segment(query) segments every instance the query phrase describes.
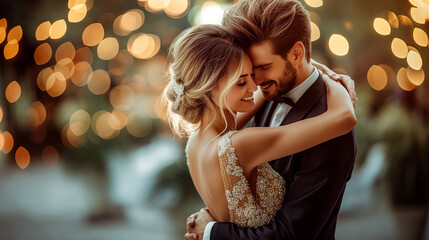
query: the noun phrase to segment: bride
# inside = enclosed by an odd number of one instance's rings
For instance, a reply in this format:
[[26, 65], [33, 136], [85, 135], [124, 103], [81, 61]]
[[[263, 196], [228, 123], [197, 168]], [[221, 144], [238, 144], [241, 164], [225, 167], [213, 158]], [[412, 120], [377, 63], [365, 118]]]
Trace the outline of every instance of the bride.
[[164, 92], [168, 102], [167, 116], [174, 131], [180, 135], [190, 135], [186, 149], [190, 174], [197, 190], [215, 221], [222, 222], [232, 222], [241, 227], [257, 227], [270, 222], [281, 207], [286, 190], [284, 180], [267, 162], [299, 152], [349, 132], [356, 123], [353, 106], [346, 89], [340, 83], [323, 76], [326, 85], [328, 110], [321, 115], [284, 126], [265, 128], [248, 128], [240, 130], [250, 119], [265, 100], [255, 84], [252, 75], [252, 64], [248, 55], [238, 46], [232, 43], [232, 36], [222, 26], [210, 25], [200, 25], [186, 30], [174, 40], [170, 50], [171, 63], [169, 73], [171, 79]]

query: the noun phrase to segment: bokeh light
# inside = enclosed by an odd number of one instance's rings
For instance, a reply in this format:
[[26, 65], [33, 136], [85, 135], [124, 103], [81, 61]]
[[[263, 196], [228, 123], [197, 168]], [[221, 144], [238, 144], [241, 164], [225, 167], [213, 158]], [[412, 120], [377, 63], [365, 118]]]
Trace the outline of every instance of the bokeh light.
[[93, 54], [91, 49], [87, 47], [80, 47], [80, 48], [76, 50], [75, 57], [74, 59], [73, 59], [75, 63], [80, 63], [78, 62], [84, 61], [89, 62], [87, 63], [92, 64], [93, 60]]
[[32, 110], [33, 114], [32, 113], [33, 121], [33, 126], [38, 126], [40, 125], [46, 120], [47, 114], [45, 106], [39, 101], [37, 101], [33, 103], [30, 109]]
[[84, 31], [83, 30], [82, 39], [83, 43], [87, 46], [95, 46], [97, 45], [103, 40], [104, 36], [104, 30], [103, 26], [99, 23], [93, 23], [86, 27]]
[[143, 137], [149, 134], [152, 128], [152, 124], [150, 120], [146, 117], [134, 113], [127, 115], [127, 123], [126, 128], [129, 133], [133, 136], [138, 138]]
[[394, 13], [390, 11], [387, 13], [388, 21], [389, 23], [392, 28], [399, 28], [399, 22], [398, 18], [395, 13]]
[[18, 53], [19, 51], [19, 44], [16, 39], [13, 39], [6, 44], [4, 48], [4, 56], [6, 60], [14, 58]]
[[0, 130], [0, 151], [2, 151], [5, 141], [4, 138], [3, 134]]
[[319, 39], [320, 37], [320, 31], [319, 27], [315, 24], [316, 23], [310, 22], [311, 26], [311, 41], [313, 42]]
[[119, 50], [119, 44], [116, 38], [110, 37], [103, 39], [99, 44], [97, 48], [97, 53], [99, 58], [103, 60], [109, 60], [115, 57], [117, 54]]
[[127, 110], [131, 107], [134, 102], [135, 98], [133, 89], [127, 85], [121, 84], [112, 89], [110, 93], [110, 101], [113, 107], [117, 110], [123, 111]]
[[408, 53], [408, 49], [407, 45], [403, 40], [398, 38], [394, 38], [392, 41], [391, 45], [391, 49], [394, 55], [399, 58], [406, 58]]
[[69, 126], [74, 135], [79, 136], [80, 136], [86, 133], [90, 126], [91, 122], [91, 117], [85, 110], [81, 109], [73, 113], [70, 119]]
[[64, 59], [67, 59], [61, 63], [63, 64], [67, 64], [74, 59], [75, 55], [75, 49], [74, 45], [70, 42], [65, 42], [58, 47], [55, 54], [55, 58], [58, 63]]
[[145, 16], [143, 12], [141, 10], [137, 9], [133, 9], [128, 11], [120, 18], [120, 26], [124, 31], [131, 32], [136, 30], [142, 26], [144, 22]]
[[81, 87], [86, 85], [88, 83], [88, 79], [91, 73], [92, 73], [92, 69], [91, 65], [87, 62], [85, 61], [84, 61], [77, 63], [75, 66], [74, 72], [71, 77], [71, 81], [77, 86]]
[[23, 169], [27, 168], [30, 163], [30, 155], [27, 149], [21, 146], [16, 150], [15, 155], [15, 160], [18, 166], [22, 169]]
[[7, 41], [9, 42], [15, 39], [18, 43], [21, 40], [23, 33], [21, 26], [17, 25], [19, 26], [16, 26], [10, 30], [7, 37]]
[[52, 55], [52, 49], [48, 43], [43, 43], [37, 47], [34, 53], [34, 59], [36, 64], [38, 65], [42, 65], [46, 63], [51, 59]]
[[55, 72], [49, 76], [46, 83], [46, 90], [51, 97], [58, 97], [64, 93], [66, 89], [67, 85], [67, 82], [64, 76], [61, 72]]
[[373, 24], [373, 26], [376, 32], [381, 35], [389, 35], [391, 32], [391, 28], [388, 21], [382, 18], [375, 18]]
[[411, 16], [414, 21], [419, 24], [425, 24], [425, 16], [423, 12], [418, 8], [412, 7], [410, 11]]
[[386, 86], [388, 81], [388, 77], [386, 71], [381, 67], [377, 65], [373, 65], [369, 70], [367, 74], [367, 79], [370, 86], [375, 90], [379, 91], [383, 90]]
[[[164, 8], [164, 12], [170, 17], [175, 19], [180, 18], [186, 14], [190, 7], [190, 3], [189, 0], [170, 0], [168, 5]], [[156, 1], [158, 0], [154, 0]]]
[[68, 14], [68, 21], [72, 23], [76, 23], [82, 21], [85, 17], [87, 13], [87, 7], [85, 4], [81, 3], [82, 4], [77, 4], [71, 8]]
[[59, 161], [59, 154], [58, 152], [53, 146], [49, 145], [45, 147], [42, 152], [42, 161], [48, 166], [53, 167], [57, 165]]
[[0, 124], [2, 122], [3, 118], [3, 109], [0, 105]]
[[322, 6], [323, 6], [323, 0], [305, 0], [305, 1], [308, 5], [309, 6], [314, 8], [318, 8]]
[[423, 69], [418, 70], [418, 71], [413, 69], [409, 67], [407, 69], [407, 76], [410, 82], [417, 86], [419, 86], [423, 83], [425, 78], [425, 74]]
[[45, 21], [38, 26], [36, 30], [35, 36], [38, 41], [42, 41], [48, 39], [50, 35], [51, 23], [49, 21]]
[[414, 90], [415, 86], [408, 78], [407, 73], [407, 69], [401, 67], [397, 74], [397, 80], [399, 87], [406, 91], [410, 91]]
[[343, 36], [339, 34], [332, 34], [329, 40], [329, 47], [332, 52], [333, 53], [338, 56], [346, 56], [349, 50], [349, 44], [346, 38]]
[[407, 62], [410, 67], [415, 70], [420, 70], [422, 67], [422, 63], [423, 65], [422, 59], [419, 53], [415, 50], [410, 50], [408, 53], [407, 58]]
[[195, 23], [196, 25], [205, 24], [221, 24], [222, 19], [224, 11], [223, 10], [219, 3], [212, 1], [207, 1], [202, 5], [201, 9], [195, 19]]
[[49, 33], [51, 39], [58, 39], [64, 36], [67, 30], [67, 25], [64, 19], [61, 19], [56, 21], [51, 25]]
[[127, 50], [135, 57], [139, 59], [147, 59], [151, 58], [157, 54], [160, 48], [161, 44], [159, 37], [155, 35], [149, 34], [135, 34], [129, 38], [127, 45]]
[[110, 88], [111, 80], [109, 75], [105, 70], [99, 69], [100, 70], [96, 70], [89, 75], [88, 80], [88, 88], [93, 94], [98, 95], [104, 94]]
[[413, 38], [416, 43], [420, 46], [424, 47], [428, 46], [428, 35], [422, 29], [418, 28], [414, 28], [413, 34]]
[[4, 154], [8, 154], [13, 148], [14, 144], [14, 140], [11, 134], [7, 131], [6, 130], [3, 134], [4, 142], [2, 150]]
[[21, 94], [21, 87], [17, 81], [13, 81], [6, 87], [5, 96], [7, 100], [9, 103], [13, 103], [17, 101], [20, 98]]
[[7, 24], [7, 20], [5, 18], [1, 18], [3, 19], [0, 19], [0, 45], [3, 42], [6, 37]]

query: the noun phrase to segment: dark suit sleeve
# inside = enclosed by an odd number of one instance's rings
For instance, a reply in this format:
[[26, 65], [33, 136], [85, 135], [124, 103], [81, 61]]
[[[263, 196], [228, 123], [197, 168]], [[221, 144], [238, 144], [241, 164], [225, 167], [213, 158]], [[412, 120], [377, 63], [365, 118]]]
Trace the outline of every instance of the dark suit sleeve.
[[272, 240], [279, 239], [329, 239], [334, 238], [336, 218], [339, 210], [346, 183], [350, 177], [354, 162], [356, 150], [354, 130], [347, 134], [316, 146], [299, 154], [299, 169], [294, 176], [294, 180], [290, 187], [287, 191], [283, 207], [277, 214], [274, 220], [268, 224], [257, 228], [240, 228], [231, 223], [216, 223], [213, 227], [210, 234], [211, 240], [224, 240], [228, 239], [245, 240], [268, 239]]

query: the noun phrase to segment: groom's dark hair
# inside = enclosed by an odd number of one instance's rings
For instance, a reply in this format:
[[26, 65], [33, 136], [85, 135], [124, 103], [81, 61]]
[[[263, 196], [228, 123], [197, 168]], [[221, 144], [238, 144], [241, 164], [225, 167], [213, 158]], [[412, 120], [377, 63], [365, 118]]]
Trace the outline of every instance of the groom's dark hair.
[[305, 48], [307, 61], [310, 61], [311, 42], [311, 34], [310, 19], [307, 10], [303, 7], [301, 3], [295, 0], [239, 0], [237, 4], [233, 5], [224, 15], [222, 24], [228, 28], [234, 35], [236, 43], [247, 50], [252, 44], [256, 44], [266, 40], [271, 40], [274, 47], [275, 54], [285, 58], [287, 53], [296, 42], [301, 41]]

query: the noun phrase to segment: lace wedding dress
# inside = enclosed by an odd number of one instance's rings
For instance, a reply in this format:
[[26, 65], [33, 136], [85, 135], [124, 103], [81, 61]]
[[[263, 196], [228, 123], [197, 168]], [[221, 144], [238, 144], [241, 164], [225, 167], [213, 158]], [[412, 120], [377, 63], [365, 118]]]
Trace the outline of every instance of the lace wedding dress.
[[220, 166], [230, 217], [230, 221], [240, 227], [256, 227], [264, 225], [273, 220], [277, 211], [281, 208], [285, 192], [285, 183], [283, 178], [267, 163], [262, 164], [257, 167], [257, 173], [256, 190], [255, 195], [252, 194], [249, 183], [243, 173], [242, 167], [240, 167], [238, 159], [236, 155], [235, 150], [231, 143], [231, 136], [237, 131], [230, 131], [222, 136], [219, 140], [218, 145], [218, 154]]

